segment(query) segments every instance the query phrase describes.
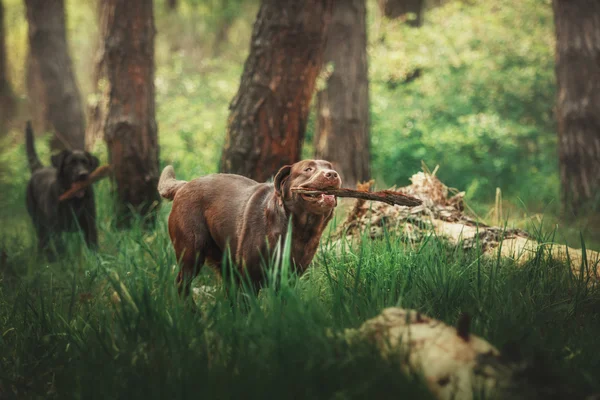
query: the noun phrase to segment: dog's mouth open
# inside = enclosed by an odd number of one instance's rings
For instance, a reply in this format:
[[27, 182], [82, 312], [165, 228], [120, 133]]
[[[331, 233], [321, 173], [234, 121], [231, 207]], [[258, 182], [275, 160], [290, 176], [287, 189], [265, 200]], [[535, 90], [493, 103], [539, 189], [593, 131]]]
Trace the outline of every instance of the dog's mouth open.
[[337, 200], [335, 195], [329, 195], [321, 192], [316, 188], [310, 188], [312, 192], [306, 193], [302, 193], [300, 194], [303, 200], [323, 207], [334, 208], [337, 204]]

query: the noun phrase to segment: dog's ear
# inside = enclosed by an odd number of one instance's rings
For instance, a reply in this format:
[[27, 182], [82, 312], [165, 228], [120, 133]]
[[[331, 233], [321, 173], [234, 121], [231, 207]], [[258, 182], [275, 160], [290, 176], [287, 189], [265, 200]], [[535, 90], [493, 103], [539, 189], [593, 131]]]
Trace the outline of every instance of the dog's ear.
[[277, 195], [281, 197], [282, 195], [283, 185], [289, 176], [291, 172], [292, 167], [291, 165], [287, 165], [280, 168], [274, 179], [274, 184], [276, 196]]
[[52, 155], [51, 160], [52, 165], [59, 170], [60, 170], [64, 161], [71, 151], [67, 150], [63, 150], [59, 153], [54, 155]]
[[91, 172], [98, 168], [99, 164], [99, 159], [95, 156], [89, 153], [89, 152], [85, 152], [86, 156], [91, 167], [90, 172]]

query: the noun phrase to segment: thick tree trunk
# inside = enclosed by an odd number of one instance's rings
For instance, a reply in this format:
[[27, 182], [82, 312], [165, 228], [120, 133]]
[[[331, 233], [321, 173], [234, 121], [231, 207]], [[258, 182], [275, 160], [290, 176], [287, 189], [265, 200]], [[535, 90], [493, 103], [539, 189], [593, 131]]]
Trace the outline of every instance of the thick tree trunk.
[[0, 129], [4, 127], [5, 123], [11, 118], [14, 111], [15, 100], [11, 86], [9, 82], [7, 68], [7, 58], [5, 37], [4, 18], [4, 8], [1, 0], [0, 1]]
[[104, 59], [109, 89], [109, 97], [105, 129], [105, 138], [109, 151], [110, 162], [113, 167], [119, 204], [118, 215], [123, 218], [119, 220], [127, 225], [130, 221], [128, 207], [132, 206], [138, 213], [145, 215], [156, 208], [159, 201], [157, 189], [158, 177], [158, 159], [159, 153], [155, 115], [154, 58], [154, 43], [155, 31], [152, 0], [106, 0], [106, 34], [104, 42]]
[[4, 9], [3, 5], [2, 0], [0, 0], [0, 94], [4, 94], [6, 91], [10, 91], [10, 87], [7, 74], [7, 63], [6, 44], [5, 39], [4, 16]]
[[47, 104], [45, 88], [41, 77], [40, 66], [36, 59], [32, 56], [30, 48], [26, 62], [26, 79], [28, 102], [28, 107], [34, 130], [37, 133], [44, 133], [52, 130], [49, 112]]
[[317, 106], [318, 114], [315, 138], [315, 157], [332, 161], [347, 187], [354, 187], [357, 182], [368, 180], [370, 176], [369, 125], [369, 88], [368, 77], [366, 19], [366, 0], [348, 0], [336, 3], [334, 7], [332, 23], [329, 30], [328, 44], [325, 51], [325, 62], [333, 64], [333, 70], [327, 78], [326, 87], [317, 93]]
[[88, 124], [85, 135], [86, 137], [86, 147], [90, 150], [92, 150], [96, 142], [103, 137], [108, 103], [108, 86], [106, 82], [104, 40], [107, 30], [108, 12], [105, 8], [109, 7], [108, 3], [103, 0], [96, 1], [99, 32], [95, 58], [95, 63], [93, 75], [93, 95], [87, 105]]
[[565, 210], [576, 213], [586, 206], [593, 206], [596, 210], [600, 208], [600, 41], [600, 2], [593, 0], [553, 0], [557, 40], [556, 45], [556, 70], [558, 90], [557, 119], [558, 123], [560, 172], [562, 188], [562, 197]]
[[[66, 36], [64, 0], [25, 0], [27, 11], [27, 17], [29, 28], [29, 36], [30, 54], [33, 59], [33, 71], [39, 71], [39, 76], [45, 97], [48, 114], [54, 133], [54, 138], [51, 145], [56, 149], [83, 149], [85, 137], [85, 123], [80, 94], [76, 83], [71, 60], [69, 54]], [[35, 109], [40, 99], [32, 98], [30, 101]]]
[[409, 13], [413, 13], [416, 14], [416, 19], [408, 21], [408, 24], [412, 26], [418, 27], [422, 25], [423, 19], [423, 13], [425, 4], [425, 0], [378, 0], [379, 7], [383, 15], [389, 19], [394, 19], [402, 17]]
[[301, 148], [309, 112], [309, 107], [317, 75], [321, 67], [326, 35], [332, 12], [333, 0], [263, 0], [255, 23], [251, 40], [250, 53], [246, 61], [239, 89], [230, 106], [231, 111], [220, 168], [222, 172], [236, 173], [261, 181], [268, 179], [283, 165], [298, 161], [301, 156]]

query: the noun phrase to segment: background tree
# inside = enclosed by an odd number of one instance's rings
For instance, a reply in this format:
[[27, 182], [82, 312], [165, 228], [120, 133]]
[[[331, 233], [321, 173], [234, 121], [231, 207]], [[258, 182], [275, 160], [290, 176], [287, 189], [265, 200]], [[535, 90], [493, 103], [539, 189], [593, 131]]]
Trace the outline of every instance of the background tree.
[[382, 14], [389, 19], [395, 19], [406, 15], [409, 13], [414, 13], [417, 17], [407, 22], [409, 25], [418, 27], [422, 25], [423, 19], [423, 13], [425, 5], [425, 0], [378, 0], [379, 7]]
[[117, 208], [121, 223], [130, 222], [128, 207], [132, 206], [139, 213], [146, 216], [158, 203], [159, 199], [157, 190], [158, 176], [158, 158], [159, 154], [155, 116], [154, 57], [154, 45], [155, 31], [152, 0], [106, 0], [106, 6], [102, 8], [105, 13], [106, 25], [104, 41], [104, 57], [109, 96], [105, 129], [105, 139], [108, 147], [110, 163], [113, 167], [119, 203]]
[[556, 72], [558, 88], [557, 120], [558, 124], [560, 176], [561, 181], [563, 205], [567, 210], [577, 213], [586, 203], [595, 202], [594, 207], [599, 209], [600, 177], [600, 21], [600, 2], [592, 0], [553, 0], [556, 35]]
[[235, 21], [239, 16], [241, 12], [240, 10], [244, 0], [220, 0], [218, 8], [218, 12], [215, 12], [216, 16], [216, 28], [213, 47], [213, 55], [218, 56], [222, 54], [223, 48], [227, 42], [231, 27]]
[[336, 169], [340, 172], [345, 185], [353, 186], [359, 181], [368, 180], [370, 173], [369, 128], [369, 89], [368, 76], [366, 18], [366, 0], [348, 0], [335, 3], [324, 59], [333, 70], [323, 72], [327, 78], [326, 87], [317, 93], [317, 123], [315, 137], [315, 156], [335, 163]]
[[166, 2], [166, 6], [169, 11], [174, 11], [177, 9], [178, 1], [176, 0], [167, 0]]
[[0, 1], [0, 127], [1, 129], [11, 116], [14, 111], [15, 100], [8, 76], [7, 67], [7, 58], [5, 37], [4, 18], [4, 8], [1, 0]]
[[239, 89], [230, 106], [230, 114], [225, 143], [220, 166], [221, 171], [244, 175], [260, 181], [268, 179], [283, 165], [298, 161], [301, 156], [301, 146], [304, 136], [310, 103], [317, 75], [321, 67], [328, 25], [331, 17], [333, 0], [263, 0], [255, 22], [251, 40], [250, 53], [246, 61]]
[[95, 59], [94, 70], [92, 74], [92, 82], [93, 92], [87, 104], [88, 125], [85, 133], [86, 139], [86, 145], [89, 149], [93, 149], [94, 144], [103, 137], [106, 117], [108, 96], [109, 96], [106, 83], [105, 58], [105, 53], [104, 38], [106, 37], [108, 26], [108, 10], [109, 4], [102, 0], [96, 0], [96, 13], [99, 30]]
[[25, 0], [29, 33], [30, 59], [33, 74], [38, 74], [38, 84], [43, 94], [40, 98], [30, 97], [31, 106], [35, 109], [41, 101], [46, 103], [39, 107], [46, 108], [50, 124], [54, 132], [54, 137], [51, 143], [52, 148], [57, 149], [69, 148], [74, 149], [83, 149], [85, 138], [85, 123], [79, 90], [76, 83], [66, 37], [64, 0]]

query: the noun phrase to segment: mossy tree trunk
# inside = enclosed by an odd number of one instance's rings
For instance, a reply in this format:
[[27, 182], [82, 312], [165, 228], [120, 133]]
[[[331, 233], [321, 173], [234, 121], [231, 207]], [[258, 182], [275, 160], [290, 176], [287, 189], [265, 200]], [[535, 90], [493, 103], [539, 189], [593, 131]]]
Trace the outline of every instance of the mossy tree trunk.
[[93, 85], [93, 92], [89, 99], [87, 106], [88, 124], [86, 132], [86, 145], [91, 151], [96, 142], [103, 138], [106, 115], [108, 104], [108, 86], [106, 82], [105, 59], [105, 48], [104, 41], [106, 36], [108, 19], [108, 11], [109, 3], [103, 0], [97, 0], [96, 4], [97, 10], [97, 19], [99, 30], [98, 40], [96, 45], [94, 70], [92, 75]]
[[369, 113], [369, 94], [366, 21], [366, 0], [348, 0], [335, 3], [332, 22], [329, 31], [328, 43], [325, 52], [325, 62], [333, 69], [322, 74], [327, 78], [326, 85], [317, 95], [317, 122], [315, 136], [315, 157], [329, 160], [333, 163], [347, 187], [354, 187], [357, 182], [369, 180], [370, 174]]
[[37, 76], [33, 77], [37, 87], [41, 89], [42, 95], [38, 97], [36, 91], [30, 92], [30, 103], [36, 113], [37, 107], [45, 108], [51, 126], [54, 132], [54, 137], [51, 143], [53, 149], [84, 149], [85, 135], [85, 118], [82, 106], [81, 99], [68, 49], [66, 34], [64, 0], [25, 0], [29, 35], [31, 72]]
[[596, 210], [600, 209], [600, 2], [593, 0], [553, 0], [556, 31], [556, 72], [558, 89], [557, 104], [557, 115], [559, 142], [559, 159], [563, 206], [570, 213], [577, 213], [590, 207]]
[[416, 17], [408, 21], [409, 25], [416, 27], [422, 26], [425, 3], [425, 0], [378, 0], [379, 7], [382, 14], [389, 19], [396, 19], [405, 16], [410, 13], [414, 13]]
[[117, 214], [121, 225], [128, 225], [131, 219], [130, 207], [142, 216], [146, 216], [151, 223], [154, 219], [154, 211], [159, 201], [157, 189], [159, 152], [155, 117], [154, 56], [154, 45], [155, 31], [152, 0], [106, 0], [105, 13], [106, 25], [104, 41], [104, 66], [107, 79], [109, 98], [105, 126], [105, 138], [114, 175], [118, 200]]
[[0, 0], [0, 130], [4, 128], [5, 124], [12, 116], [15, 106], [15, 100], [8, 76], [7, 65], [7, 58], [5, 37], [4, 16], [4, 10], [2, 0]]
[[272, 177], [282, 165], [294, 163], [299, 160], [311, 101], [317, 76], [321, 68], [328, 27], [332, 13], [333, 0], [263, 0], [253, 28], [249, 55], [246, 61], [239, 89], [231, 104], [226, 139], [220, 165], [220, 171], [239, 174], [261, 181]]

